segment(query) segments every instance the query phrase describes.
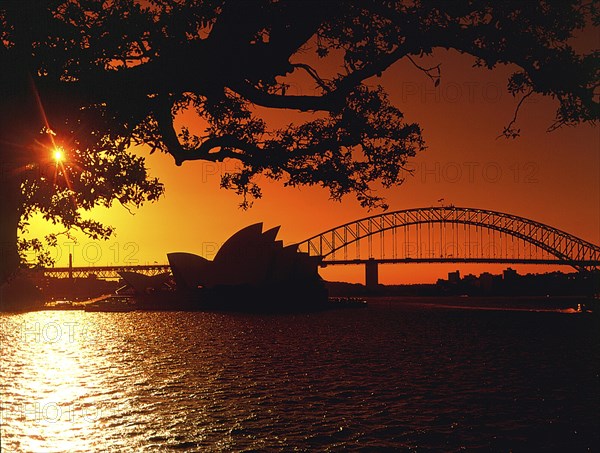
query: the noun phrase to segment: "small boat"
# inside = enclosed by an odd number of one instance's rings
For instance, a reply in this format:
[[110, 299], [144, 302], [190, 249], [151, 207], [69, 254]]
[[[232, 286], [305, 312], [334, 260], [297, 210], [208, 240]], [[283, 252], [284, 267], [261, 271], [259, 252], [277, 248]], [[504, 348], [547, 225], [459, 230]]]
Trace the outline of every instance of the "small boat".
[[138, 303], [132, 296], [111, 295], [104, 298], [85, 305], [85, 312], [130, 312], [138, 309]]
[[44, 305], [44, 310], [80, 310], [84, 308], [81, 304], [70, 301], [62, 300], [55, 301], [49, 302]]
[[354, 307], [359, 308], [363, 308], [367, 307], [367, 301], [364, 299], [352, 297], [329, 297], [328, 301], [331, 308], [349, 308]]
[[591, 308], [585, 303], [578, 303], [575, 312], [578, 313], [591, 313], [593, 312]]

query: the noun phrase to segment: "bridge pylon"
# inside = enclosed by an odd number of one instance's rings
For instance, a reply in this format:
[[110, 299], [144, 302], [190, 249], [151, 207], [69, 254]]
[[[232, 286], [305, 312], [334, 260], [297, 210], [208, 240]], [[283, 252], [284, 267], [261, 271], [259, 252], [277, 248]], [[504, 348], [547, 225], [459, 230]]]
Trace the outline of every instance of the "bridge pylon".
[[367, 289], [372, 290], [376, 290], [379, 284], [378, 275], [378, 262], [373, 258], [369, 258], [365, 263], [365, 282]]

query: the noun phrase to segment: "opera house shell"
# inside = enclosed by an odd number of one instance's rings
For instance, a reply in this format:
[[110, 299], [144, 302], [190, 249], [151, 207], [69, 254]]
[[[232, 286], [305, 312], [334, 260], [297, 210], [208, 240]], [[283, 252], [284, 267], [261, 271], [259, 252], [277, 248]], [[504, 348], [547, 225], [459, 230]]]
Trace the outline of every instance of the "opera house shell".
[[194, 254], [182, 252], [171, 253], [167, 255], [178, 293], [191, 295], [198, 307], [250, 310], [292, 310], [317, 307], [327, 302], [327, 292], [323, 282], [317, 271], [320, 257], [313, 257], [297, 251], [297, 245], [284, 246], [282, 241], [276, 239], [279, 227], [273, 228], [263, 232], [263, 223], [257, 223], [240, 230], [228, 239], [221, 247], [212, 261]]

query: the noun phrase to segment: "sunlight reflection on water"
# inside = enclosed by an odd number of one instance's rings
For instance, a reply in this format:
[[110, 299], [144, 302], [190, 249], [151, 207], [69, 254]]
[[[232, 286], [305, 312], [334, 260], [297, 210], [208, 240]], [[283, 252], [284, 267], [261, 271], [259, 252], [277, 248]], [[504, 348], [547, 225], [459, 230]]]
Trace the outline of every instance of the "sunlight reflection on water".
[[599, 404], [597, 320], [557, 313], [533, 313], [427, 309], [415, 306], [396, 307], [377, 303], [367, 309], [297, 315], [262, 316], [220, 313], [184, 313], [166, 312], [96, 313], [51, 311], [1, 316], [2, 348], [0, 390], [2, 397], [2, 451], [154, 451], [172, 447], [184, 451], [264, 449], [337, 449], [351, 447], [416, 448], [452, 451], [462, 448], [507, 449], [591, 448], [598, 445], [599, 436], [591, 416]]
[[74, 312], [35, 312], [3, 319], [2, 329], [3, 333], [2, 343], [3, 347], [2, 372], [3, 378], [1, 384], [4, 447], [11, 439], [17, 442], [14, 446], [23, 451], [88, 451], [94, 446], [90, 443], [96, 420], [94, 389], [94, 365], [96, 361], [85, 344], [82, 331], [75, 329], [81, 327], [81, 314]]

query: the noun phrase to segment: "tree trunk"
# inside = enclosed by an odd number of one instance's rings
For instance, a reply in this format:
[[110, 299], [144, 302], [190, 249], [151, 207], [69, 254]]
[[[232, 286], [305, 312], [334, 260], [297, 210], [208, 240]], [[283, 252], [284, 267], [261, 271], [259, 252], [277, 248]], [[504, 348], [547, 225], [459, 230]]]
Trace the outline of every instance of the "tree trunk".
[[34, 286], [23, 277], [16, 277], [20, 264], [20, 260], [17, 247], [18, 227], [22, 211], [23, 196], [21, 190], [21, 184], [29, 164], [35, 164], [40, 158], [36, 149], [36, 140], [40, 138], [39, 134], [44, 124], [43, 115], [31, 78], [26, 71], [10, 70], [0, 74], [0, 310], [26, 308], [31, 301]]
[[19, 257], [17, 249], [17, 241], [18, 225], [20, 217], [20, 206], [21, 202], [20, 179], [18, 173], [18, 168], [11, 164], [10, 160], [6, 159], [5, 152], [0, 152], [2, 159], [0, 163], [2, 166], [0, 180], [0, 284], [6, 282], [16, 271], [19, 265]]

